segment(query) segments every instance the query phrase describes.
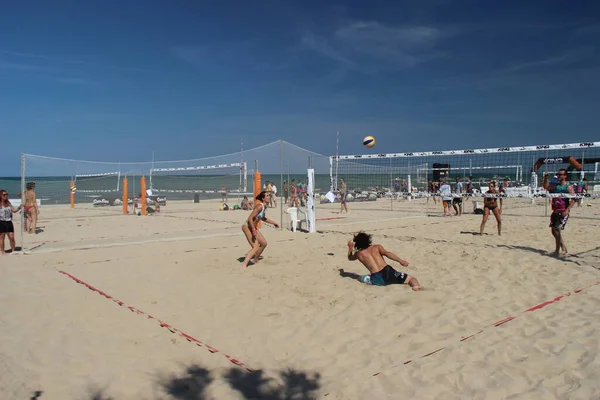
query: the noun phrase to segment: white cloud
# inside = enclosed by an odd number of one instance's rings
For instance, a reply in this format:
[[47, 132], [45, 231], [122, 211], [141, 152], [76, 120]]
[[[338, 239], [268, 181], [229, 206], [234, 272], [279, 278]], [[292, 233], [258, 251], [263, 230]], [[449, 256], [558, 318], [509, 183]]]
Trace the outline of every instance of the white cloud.
[[154, 70], [143, 68], [118, 66], [95, 62], [88, 61], [77, 59], [61, 57], [49, 56], [42, 54], [38, 54], [21, 52], [17, 52], [0, 49], [0, 55], [7, 57], [19, 59], [30, 59], [37, 60], [38, 63], [43, 63], [45, 69], [52, 69], [65, 68], [65, 66], [74, 66], [94, 68], [124, 72], [157, 72]]
[[502, 72], [507, 73], [512, 73], [534, 71], [547, 67], [565, 67], [579, 62], [594, 56], [594, 49], [589, 47], [583, 47], [571, 50], [570, 50], [560, 55], [543, 59], [524, 62], [517, 64], [515, 64], [500, 71]]
[[172, 48], [173, 54], [178, 58], [196, 67], [201, 67], [208, 64], [212, 59], [209, 55], [208, 48], [203, 46], [176, 46]]
[[305, 47], [337, 62], [363, 70], [370, 71], [386, 68], [410, 67], [442, 55], [435, 47], [447, 34], [435, 27], [429, 26], [407, 26], [399, 27], [387, 26], [375, 21], [354, 21], [338, 28], [327, 37], [319, 37], [309, 33], [302, 38], [302, 43]]

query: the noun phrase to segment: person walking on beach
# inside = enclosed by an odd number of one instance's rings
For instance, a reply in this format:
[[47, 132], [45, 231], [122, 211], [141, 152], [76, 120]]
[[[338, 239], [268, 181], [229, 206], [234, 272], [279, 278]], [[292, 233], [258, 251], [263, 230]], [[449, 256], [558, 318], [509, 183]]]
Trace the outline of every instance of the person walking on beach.
[[266, 191], [263, 191], [255, 197], [259, 201], [254, 207], [246, 222], [242, 227], [242, 229], [251, 247], [243, 262], [242, 267], [246, 268], [251, 259], [253, 263], [257, 263], [261, 254], [262, 254], [267, 245], [265, 238], [259, 230], [257, 225], [261, 221], [268, 223], [279, 229], [279, 225], [266, 217], [266, 210], [270, 200], [270, 193]]
[[288, 204], [289, 192], [289, 186], [287, 180], [285, 180], [283, 184], [283, 188], [284, 204], [286, 205]]
[[[566, 255], [568, 252], [561, 233], [564, 229], [567, 223], [571, 209], [575, 203], [575, 198], [563, 198], [553, 197], [551, 200], [552, 213], [550, 219], [550, 226], [552, 234], [555, 239], [555, 250], [553, 254], [556, 258], [560, 255]], [[559, 169], [557, 176], [557, 182], [549, 182], [547, 173], [544, 174], [542, 187], [551, 193], [568, 194], [574, 195], [574, 190], [567, 180], [567, 169]], [[559, 253], [562, 248], [562, 254]]]
[[393, 253], [385, 249], [382, 245], [376, 244], [372, 244], [372, 235], [366, 233], [361, 231], [355, 235], [348, 243], [348, 261], [358, 260], [369, 270], [370, 274], [361, 276], [359, 280], [364, 283], [379, 286], [385, 286], [391, 284], [407, 284], [415, 291], [422, 289], [417, 279], [403, 272], [397, 271], [384, 260], [385, 257], [395, 261], [405, 267], [409, 265], [408, 261], [403, 260]]
[[16, 247], [14, 233], [14, 226], [12, 220], [13, 213], [15, 213], [22, 209], [22, 204], [17, 208], [13, 207], [8, 198], [8, 194], [6, 190], [0, 190], [0, 255], [6, 254], [5, 249], [5, 237], [8, 236], [10, 246], [13, 254], [14, 254]]
[[451, 207], [453, 199], [452, 194], [452, 190], [450, 184], [444, 179], [439, 189], [439, 192], [442, 198], [444, 212], [444, 216], [451, 216]]
[[296, 184], [294, 179], [292, 179], [290, 187], [290, 207], [294, 207], [299, 208], [298, 195], [298, 188]]
[[228, 199], [228, 195], [226, 186], [222, 184], [221, 189], [222, 203], [227, 203]]
[[340, 195], [341, 205], [340, 214], [345, 210], [346, 213], [348, 213], [347, 200], [347, 186], [344, 180], [340, 178], [340, 185], [341, 183], [340, 191]]
[[[497, 223], [498, 235], [501, 236], [501, 222], [502, 202], [502, 198], [499, 199], [499, 207], [498, 204], [498, 198], [494, 197], [484, 197], [484, 212], [480, 228], [480, 235], [483, 235], [484, 228], [491, 212], [495, 216]], [[489, 189], [485, 194], [496, 195], [500, 193], [495, 187], [495, 182], [491, 181], [489, 184]]]
[[[428, 192], [430, 193], [430, 197], [432, 197], [435, 205], [436, 203], [437, 205], [437, 196], [435, 195], [437, 191], [435, 182], [434, 182], [430, 179], [428, 179]], [[427, 202], [429, 199], [429, 197], [427, 197]]]
[[28, 182], [26, 186], [24, 211], [26, 214], [27, 218], [25, 223], [25, 227], [28, 233], [37, 233], [37, 221], [39, 213], [39, 209], [37, 203], [36, 194], [34, 190], [35, 188], [35, 182]]
[[452, 203], [452, 205], [454, 209], [457, 216], [462, 216], [463, 207], [462, 204], [463, 203], [462, 194], [464, 192], [463, 188], [463, 184], [460, 181], [460, 177], [456, 177], [455, 179], [454, 190], [454, 195]]

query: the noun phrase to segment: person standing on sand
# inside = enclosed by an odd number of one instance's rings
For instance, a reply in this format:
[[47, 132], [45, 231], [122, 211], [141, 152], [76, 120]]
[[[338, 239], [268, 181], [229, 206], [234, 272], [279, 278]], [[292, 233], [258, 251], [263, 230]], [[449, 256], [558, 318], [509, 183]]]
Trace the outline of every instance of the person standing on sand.
[[445, 179], [444, 179], [439, 189], [439, 192], [442, 198], [444, 214], [444, 217], [451, 216], [451, 208], [453, 199], [452, 195], [452, 191], [451, 187]]
[[14, 233], [14, 226], [12, 220], [13, 213], [15, 213], [22, 209], [22, 204], [17, 208], [13, 207], [8, 198], [8, 194], [6, 190], [0, 190], [0, 255], [6, 254], [5, 249], [5, 236], [8, 236], [12, 252], [14, 254], [16, 247]]
[[36, 194], [34, 190], [35, 188], [35, 182], [28, 182], [26, 186], [24, 211], [27, 216], [26, 223], [25, 227], [28, 233], [37, 233], [37, 221], [39, 213], [39, 208], [37, 204]]
[[403, 260], [393, 253], [386, 250], [382, 245], [376, 244], [372, 244], [372, 237], [371, 235], [361, 231], [354, 236], [348, 243], [348, 261], [359, 260], [369, 271], [371, 275], [364, 275], [359, 278], [360, 281], [367, 284], [379, 286], [385, 286], [391, 284], [408, 284], [415, 292], [421, 289], [420, 285], [417, 279], [403, 272], [397, 271], [385, 262], [384, 256], [399, 263], [405, 267], [409, 265], [408, 261]]
[[347, 200], [347, 186], [344, 180], [340, 179], [341, 186], [340, 188], [340, 192], [341, 208], [339, 213], [341, 214], [344, 210], [348, 213]]
[[[559, 198], [555, 197], [551, 199], [552, 213], [550, 219], [550, 225], [552, 234], [555, 239], [555, 250], [553, 255], [558, 258], [562, 248], [562, 255], [566, 255], [568, 252], [561, 233], [564, 229], [567, 223], [571, 209], [575, 203], [575, 198]], [[542, 187], [552, 193], [569, 194], [574, 195], [574, 190], [567, 180], [567, 169], [559, 169], [557, 176], [558, 181], [555, 183], [548, 181], [548, 174], [544, 172], [543, 183]]]
[[266, 191], [263, 191], [255, 197], [259, 201], [254, 207], [246, 222], [242, 227], [242, 229], [251, 247], [243, 262], [242, 267], [246, 268], [251, 260], [254, 264], [258, 262], [260, 256], [266, 247], [267, 243], [263, 235], [258, 229], [257, 224], [261, 221], [271, 224], [278, 229], [279, 225], [266, 217], [266, 208], [270, 201], [270, 193]]
[[463, 203], [462, 194], [464, 192], [463, 187], [463, 185], [460, 180], [460, 176], [455, 178], [454, 190], [454, 194], [455, 194], [453, 198], [452, 205], [454, 209], [457, 216], [462, 216], [463, 207], [462, 204]]
[[[498, 235], [501, 236], [501, 217], [503, 200], [501, 197], [499, 200], [499, 207], [498, 204], [498, 199], [495, 197], [484, 197], [484, 212], [481, 223], [480, 228], [480, 235], [483, 235], [484, 228], [491, 212], [495, 216], [497, 223]], [[500, 193], [499, 191], [495, 189], [495, 182], [491, 181], [489, 184], [489, 189], [485, 194], [496, 195]]]

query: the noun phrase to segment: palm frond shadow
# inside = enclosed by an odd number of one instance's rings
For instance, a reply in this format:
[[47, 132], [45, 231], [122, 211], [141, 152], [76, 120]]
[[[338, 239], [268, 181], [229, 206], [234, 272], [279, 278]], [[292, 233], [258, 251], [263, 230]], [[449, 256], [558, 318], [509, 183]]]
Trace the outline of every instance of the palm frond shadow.
[[[235, 367], [231, 367], [224, 372], [222, 377], [229, 385], [246, 399], [277, 400], [307, 400], [316, 399], [318, 390], [320, 386], [320, 374], [288, 369], [279, 372], [277, 378], [273, 378], [266, 375], [263, 370], [256, 370], [251, 372]], [[209, 370], [197, 364], [193, 364], [186, 367], [182, 374], [173, 374], [158, 378], [157, 383], [164, 393], [177, 400], [204, 400], [209, 398], [206, 391], [215, 378]]]

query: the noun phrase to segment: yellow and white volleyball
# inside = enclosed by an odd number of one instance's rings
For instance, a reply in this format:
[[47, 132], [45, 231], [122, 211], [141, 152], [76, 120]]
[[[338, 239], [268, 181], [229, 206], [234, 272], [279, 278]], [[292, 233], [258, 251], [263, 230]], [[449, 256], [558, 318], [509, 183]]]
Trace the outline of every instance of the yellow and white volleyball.
[[373, 148], [376, 143], [374, 136], [366, 136], [363, 140], [363, 145], [368, 148]]

